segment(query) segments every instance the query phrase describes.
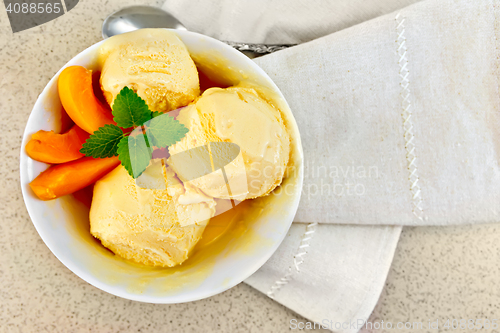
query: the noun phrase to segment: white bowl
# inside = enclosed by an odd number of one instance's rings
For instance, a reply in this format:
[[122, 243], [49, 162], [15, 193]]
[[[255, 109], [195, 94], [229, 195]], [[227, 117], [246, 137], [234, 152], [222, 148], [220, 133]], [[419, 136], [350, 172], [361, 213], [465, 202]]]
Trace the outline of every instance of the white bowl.
[[250, 80], [270, 90], [274, 102], [280, 107], [293, 140], [291, 159], [294, 167], [276, 193], [256, 202], [262, 208], [261, 213], [245, 214], [243, 223], [237, 224], [238, 232], [220, 240], [208, 251], [200, 251], [177, 269], [149, 268], [123, 260], [106, 249], [92, 237], [89, 231], [88, 209], [71, 195], [47, 202], [38, 200], [28, 185], [47, 165], [33, 160], [27, 156], [24, 148], [33, 133], [39, 130], [61, 130], [57, 120], [62, 109], [57, 90], [57, 80], [60, 73], [67, 66], [80, 65], [90, 69], [97, 69], [96, 54], [102, 41], [88, 48], [69, 61], [50, 81], [38, 98], [30, 116], [24, 132], [20, 159], [21, 187], [27, 209], [36, 229], [47, 246], [62, 263], [84, 280], [102, 290], [122, 298], [153, 303], [177, 303], [197, 300], [223, 292], [241, 282], [261, 267], [276, 250], [286, 235], [298, 207], [303, 177], [302, 151], [298, 129], [291, 112], [282, 94], [266, 73], [247, 57], [223, 43], [207, 36], [185, 31], [175, 31], [185, 44], [195, 61], [205, 61], [207, 71], [223, 68], [232, 73], [224, 78], [235, 83], [241, 79]]

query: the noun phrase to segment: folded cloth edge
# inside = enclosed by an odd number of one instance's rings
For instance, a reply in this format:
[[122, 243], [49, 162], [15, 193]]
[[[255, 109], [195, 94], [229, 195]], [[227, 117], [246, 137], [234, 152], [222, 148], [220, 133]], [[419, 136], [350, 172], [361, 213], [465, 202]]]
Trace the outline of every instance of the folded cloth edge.
[[[294, 266], [295, 257], [300, 250], [305, 233], [309, 230], [304, 223], [293, 223], [291, 231], [292, 236], [288, 237], [269, 261], [258, 271], [243, 282], [264, 293], [279, 303], [289, 308], [301, 316], [326, 328], [336, 332], [349, 333], [357, 332], [368, 319], [378, 301], [388, 274], [403, 226], [357, 226], [321, 224], [316, 232], [327, 232], [329, 237], [337, 233], [341, 237], [347, 237], [354, 247], [363, 247], [369, 249], [365, 256], [354, 256], [344, 263], [347, 254], [352, 252], [348, 246], [335, 253], [335, 238], [329, 243], [322, 239], [321, 250], [315, 242], [314, 236], [321, 238], [320, 234], [313, 236], [306, 254], [300, 258], [303, 262], [300, 270], [296, 270]], [[341, 292], [328, 295], [324, 294], [325, 298], [318, 308], [318, 300], [312, 295], [315, 291], [314, 280], [319, 277], [324, 280], [328, 289], [340, 288]], [[354, 267], [356, 274], [372, 277], [369, 282], [359, 283], [360, 287], [354, 290], [344, 291], [348, 283], [344, 283], [344, 287], [339, 286], [333, 279], [339, 282], [352, 280], [352, 269], [344, 269], [346, 265]], [[329, 257], [329, 262], [325, 261], [323, 267], [313, 264], [316, 260], [312, 259], [308, 260], [308, 255]], [[325, 270], [326, 266], [332, 267], [343, 263], [340, 274], [335, 268]], [[365, 270], [366, 261], [376, 263], [373, 268]], [[297, 235], [298, 228], [302, 232], [302, 237], [294, 237], [293, 233]], [[286, 262], [290, 264], [280, 265], [275, 262]], [[322, 276], [329, 272], [335, 276]], [[310, 280], [314, 282], [308, 285], [303, 285]], [[366, 238], [370, 234], [374, 234], [373, 238]], [[273, 289], [278, 281], [279, 288]]]

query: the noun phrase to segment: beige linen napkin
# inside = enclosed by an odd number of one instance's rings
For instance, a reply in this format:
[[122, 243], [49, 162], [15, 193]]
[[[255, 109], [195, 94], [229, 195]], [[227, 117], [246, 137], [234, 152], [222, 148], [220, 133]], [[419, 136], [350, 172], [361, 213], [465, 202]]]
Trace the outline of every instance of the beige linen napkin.
[[[295, 221], [330, 223], [412, 225], [439, 225], [498, 222], [500, 216], [500, 170], [498, 161], [500, 152], [500, 121], [498, 89], [498, 43], [499, 28], [496, 19], [499, 14], [494, 0], [464, 1], [446, 1], [434, 0], [416, 4], [396, 13], [382, 17], [256, 60], [267, 71], [283, 92], [291, 107], [300, 129], [305, 155], [305, 179], [302, 197]], [[199, 0], [189, 2], [189, 11], [176, 0], [167, 1], [166, 7], [187, 22], [195, 21], [198, 29], [206, 23], [208, 31], [221, 38], [236, 39], [236, 33], [243, 30], [245, 38], [254, 29], [260, 38], [277, 33], [293, 32], [302, 27], [308, 32], [332, 26], [326, 2], [317, 6], [319, 11], [317, 21], [310, 18], [312, 29], [306, 29], [305, 18], [299, 20], [293, 14], [288, 24], [283, 24], [285, 14], [273, 18], [267, 11], [276, 12], [276, 8], [283, 8], [286, 13], [299, 10], [305, 1], [271, 1], [267, 7], [263, 2], [255, 11], [249, 2], [225, 3], [226, 8]], [[312, 15], [314, 4], [308, 1], [302, 12]], [[226, 30], [216, 29], [218, 21]], [[215, 6], [219, 12], [211, 12]]]
[[[339, 226], [331, 223], [413, 225], [493, 222], [499, 217], [495, 204], [500, 195], [500, 174], [498, 164], [498, 66], [496, 9], [493, 0], [473, 1], [429, 0], [298, 46], [256, 59], [257, 63], [269, 74], [285, 95], [299, 126], [305, 154], [305, 185], [295, 222], [321, 222], [307, 225], [295, 223], [278, 251], [247, 283], [311, 320], [330, 325], [358, 322], [367, 319], [380, 294], [401, 229], [396, 226]], [[289, 42], [309, 40], [308, 36], [322, 29], [349, 25], [345, 17], [352, 16], [351, 22], [357, 22], [363, 17], [373, 17], [385, 8], [397, 8], [398, 1], [378, 8], [369, 1], [355, 8], [343, 1], [315, 6], [318, 13], [309, 8], [312, 2], [286, 1], [224, 2], [217, 4], [204, 0], [168, 0], [164, 7], [178, 17], [188, 28], [226, 40], [260, 42]], [[344, 324], [342, 328], [328, 327], [340, 332], [356, 332], [360, 327]], [[343, 7], [343, 22], [331, 23], [339, 20], [335, 6]], [[281, 8], [292, 16], [274, 15]], [[295, 40], [291, 34], [306, 32]], [[295, 10], [306, 17], [293, 16]], [[371, 12], [363, 12], [367, 8], [376, 8]]]

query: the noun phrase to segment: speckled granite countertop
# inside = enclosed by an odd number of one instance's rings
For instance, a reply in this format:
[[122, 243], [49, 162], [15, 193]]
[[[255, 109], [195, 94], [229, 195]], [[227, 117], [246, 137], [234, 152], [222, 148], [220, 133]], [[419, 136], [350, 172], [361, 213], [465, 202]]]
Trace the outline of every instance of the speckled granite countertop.
[[[5, 11], [0, 7], [0, 118], [3, 128], [0, 134], [0, 219], [0, 332], [7, 332], [160, 332], [175, 331], [192, 332], [274, 332], [289, 331], [290, 319], [305, 320], [243, 283], [217, 296], [191, 303], [172, 305], [153, 305], [124, 300], [101, 291], [83, 281], [62, 265], [42, 242], [29, 218], [22, 199], [19, 182], [19, 148], [24, 127], [37, 96], [56, 71], [73, 56], [100, 39], [100, 25], [106, 14], [123, 6], [134, 4], [132, 0], [114, 1], [83, 0], [68, 14], [42, 26], [12, 35]], [[405, 228], [384, 291], [370, 321], [399, 322], [426, 322], [430, 320], [494, 318], [500, 314], [500, 272], [497, 264], [500, 260], [500, 226], [484, 225], [441, 228]], [[160, 5], [162, 1], [144, 0], [143, 4]], [[408, 332], [429, 331], [409, 329], [396, 330], [387, 331]], [[385, 332], [381, 329], [370, 329], [363, 332]]]

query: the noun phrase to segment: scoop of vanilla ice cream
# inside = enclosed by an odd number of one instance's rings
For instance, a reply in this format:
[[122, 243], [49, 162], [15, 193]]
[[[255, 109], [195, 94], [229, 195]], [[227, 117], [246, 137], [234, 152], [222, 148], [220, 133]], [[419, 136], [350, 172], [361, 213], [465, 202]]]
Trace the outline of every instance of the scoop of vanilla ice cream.
[[163, 112], [173, 110], [191, 103], [200, 93], [198, 71], [185, 46], [174, 32], [163, 29], [141, 29], [136, 31], [114, 36], [110, 38], [101, 46], [99, 56], [102, 67], [100, 83], [105, 97], [111, 106], [122, 88], [126, 86], [134, 90], [139, 96], [145, 100], [151, 110]]
[[192, 104], [182, 109], [176, 119], [188, 127], [190, 130], [182, 140], [175, 145], [168, 147], [171, 155], [167, 162], [175, 169], [177, 174], [183, 181], [186, 186], [191, 186], [202, 189], [205, 193], [211, 196], [223, 199], [230, 199], [243, 200], [248, 196], [247, 175], [242, 153], [240, 149], [235, 145], [216, 146], [219, 144], [226, 144], [221, 142], [213, 142], [204, 129], [196, 107]]
[[206, 225], [211, 217], [215, 214], [215, 201], [198, 190], [189, 187], [185, 188], [170, 169], [163, 173], [169, 184], [163, 189], [153, 189], [143, 188], [137, 185], [135, 180], [128, 174], [124, 167], [120, 165], [114, 170], [96, 183], [90, 213], [91, 234], [102, 241], [103, 245], [122, 257], [147, 265], [154, 266], [170, 267], [180, 264], [185, 261], [193, 248], [201, 238]]
[[[288, 162], [290, 150], [290, 138], [282, 119], [280, 111], [264, 99], [252, 88], [236, 87], [225, 88], [213, 88], [206, 90], [200, 98], [193, 104], [181, 110], [177, 118], [182, 123], [189, 129], [187, 135], [179, 142], [169, 147], [170, 156], [168, 163], [183, 182], [192, 184], [207, 194], [215, 198], [243, 200], [263, 196], [270, 193], [273, 189], [281, 183]], [[215, 168], [213, 172], [194, 179], [189, 164], [183, 163], [181, 159], [175, 159], [176, 155], [185, 152], [194, 151], [193, 148], [202, 146], [213, 147], [209, 142], [228, 142], [235, 143], [240, 149], [240, 154], [222, 170]], [[217, 160], [225, 160], [226, 152], [215, 151], [212, 147], [210, 154], [212, 164], [216, 164]]]

